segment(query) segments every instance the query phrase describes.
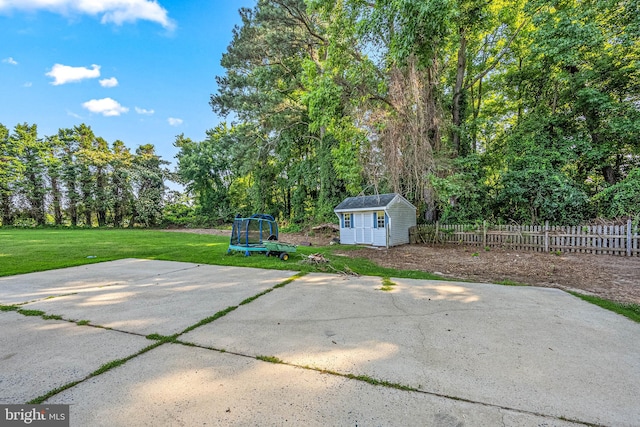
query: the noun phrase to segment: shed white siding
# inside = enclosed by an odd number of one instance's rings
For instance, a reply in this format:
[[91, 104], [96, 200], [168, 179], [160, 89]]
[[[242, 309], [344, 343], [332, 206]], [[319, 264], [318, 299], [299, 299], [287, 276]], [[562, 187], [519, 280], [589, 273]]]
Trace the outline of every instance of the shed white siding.
[[[385, 204], [375, 203], [375, 207], [363, 207], [364, 203], [371, 203], [371, 196], [363, 196], [370, 198], [360, 203], [361, 198], [348, 198], [336, 209], [336, 213], [340, 219], [340, 243], [345, 244], [363, 244], [377, 246], [392, 246], [409, 243], [409, 227], [416, 225], [416, 208], [400, 195], [394, 194], [389, 194], [381, 196], [386, 198]], [[350, 220], [345, 221], [345, 214]]]
[[351, 229], [341, 228], [340, 231], [340, 243], [343, 244], [356, 244], [355, 235], [355, 229]]
[[409, 228], [416, 225], [416, 209], [399, 198], [396, 198], [387, 206], [386, 211], [389, 218], [388, 235], [389, 233], [389, 246], [394, 246], [409, 243]]
[[[357, 244], [356, 237], [356, 233], [355, 229], [352, 225], [349, 227], [345, 227], [344, 218], [344, 214], [340, 214], [340, 244]], [[353, 221], [353, 214], [349, 214], [351, 215], [351, 221]]]
[[377, 222], [377, 215], [373, 215], [373, 223], [374, 227], [373, 232], [373, 239], [372, 246], [386, 246], [387, 242], [387, 235], [388, 219], [388, 215], [384, 211], [385, 220], [384, 218], [385, 227], [377, 227], [376, 220]]

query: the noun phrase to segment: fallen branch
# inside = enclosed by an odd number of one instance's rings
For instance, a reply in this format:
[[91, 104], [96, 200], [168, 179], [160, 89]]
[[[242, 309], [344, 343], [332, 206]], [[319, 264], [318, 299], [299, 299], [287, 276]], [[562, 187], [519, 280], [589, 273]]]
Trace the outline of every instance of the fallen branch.
[[321, 271], [328, 271], [330, 270], [336, 273], [340, 274], [344, 276], [354, 276], [356, 277], [360, 275], [355, 272], [345, 265], [342, 270], [337, 269], [329, 264], [329, 260], [322, 255], [324, 254], [318, 253], [307, 255], [301, 255], [304, 259], [300, 262], [307, 264], [311, 264], [317, 267]]
[[330, 261], [326, 259], [323, 254], [319, 253], [314, 253], [316, 254], [311, 254], [307, 256], [303, 255], [302, 255], [304, 259], [303, 262], [311, 264], [316, 264], [316, 265], [320, 264], [327, 263]]
[[342, 275], [347, 276], [359, 277], [360, 275], [352, 270], [347, 266], [344, 266], [344, 270], [339, 270], [335, 268], [330, 265], [327, 265], [330, 269], [337, 273]]

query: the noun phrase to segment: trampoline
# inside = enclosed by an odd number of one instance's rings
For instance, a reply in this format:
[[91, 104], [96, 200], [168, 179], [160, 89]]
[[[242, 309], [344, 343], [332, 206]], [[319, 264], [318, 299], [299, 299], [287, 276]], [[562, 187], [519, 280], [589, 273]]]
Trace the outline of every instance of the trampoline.
[[278, 241], [278, 226], [273, 216], [266, 214], [255, 214], [248, 218], [235, 217], [233, 225], [228, 252], [235, 251], [240, 251], [244, 252], [245, 256], [250, 256], [252, 252], [267, 252], [268, 250], [264, 245], [265, 241]]

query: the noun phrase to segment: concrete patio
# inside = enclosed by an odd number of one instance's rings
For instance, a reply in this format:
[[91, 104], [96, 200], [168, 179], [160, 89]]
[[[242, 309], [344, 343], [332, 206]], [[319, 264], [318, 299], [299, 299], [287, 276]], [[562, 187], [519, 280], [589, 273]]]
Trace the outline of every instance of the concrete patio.
[[[59, 270], [0, 278], [0, 304], [4, 307], [19, 304], [19, 311], [0, 311], [0, 403], [25, 403], [47, 394], [46, 404], [70, 404], [72, 426], [167, 425], [302, 425], [565, 426], [575, 425], [640, 426], [640, 325], [556, 289], [391, 278], [395, 285], [390, 292], [381, 290], [381, 278], [311, 274], [294, 278], [296, 272], [214, 266], [172, 262], [128, 259]], [[92, 376], [101, 366], [116, 361], [113, 368]]]

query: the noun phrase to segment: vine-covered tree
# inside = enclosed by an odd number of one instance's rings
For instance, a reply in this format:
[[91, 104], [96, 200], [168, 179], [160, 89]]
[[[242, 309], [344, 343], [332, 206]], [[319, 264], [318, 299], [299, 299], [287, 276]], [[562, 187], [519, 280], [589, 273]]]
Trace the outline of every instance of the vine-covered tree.
[[54, 225], [59, 226], [63, 224], [63, 220], [62, 201], [63, 197], [61, 180], [62, 176], [62, 167], [63, 145], [57, 135], [46, 138], [45, 149], [45, 162], [49, 184], [52, 208], [53, 209]]
[[165, 173], [162, 167], [165, 163], [155, 152], [155, 147], [151, 144], [146, 144], [138, 147], [132, 163], [133, 167], [132, 169], [134, 176], [133, 184], [135, 201], [134, 202], [132, 218], [129, 224], [131, 228], [136, 223], [140, 223], [146, 226], [156, 226], [161, 222], [163, 205], [163, 197], [165, 189], [164, 182], [164, 177]]
[[140, 225], [147, 226], [156, 226], [161, 223], [164, 191], [164, 181], [168, 174], [163, 168], [166, 163], [155, 152], [153, 145], [149, 144], [138, 148], [133, 155], [121, 140], [114, 142], [111, 148], [103, 138], [96, 136], [88, 125], [82, 124], [70, 129], [60, 129], [55, 135], [39, 138], [36, 125], [24, 123], [15, 126], [11, 133], [4, 125], [0, 125], [0, 217], [2, 226], [30, 224], [37, 225], [106, 226], [110, 224], [116, 227]]
[[17, 161], [21, 163], [23, 167], [22, 175], [21, 179], [17, 182], [17, 187], [21, 195], [25, 199], [28, 216], [34, 220], [40, 226], [45, 224], [45, 199], [47, 192], [47, 188], [45, 182], [46, 173], [45, 162], [45, 146], [42, 140], [38, 139], [37, 130], [37, 126], [24, 123], [15, 126], [13, 134], [10, 137], [10, 142], [14, 147], [16, 154]]
[[9, 129], [0, 123], [0, 214], [3, 225], [8, 225], [13, 223], [15, 212], [15, 208], [14, 201], [17, 184], [22, 174], [23, 165], [19, 160], [17, 156], [17, 145], [13, 144], [10, 138]]
[[79, 212], [80, 194], [78, 188], [79, 166], [77, 160], [77, 154], [79, 147], [77, 140], [74, 137], [72, 129], [60, 129], [58, 132], [58, 139], [62, 146], [61, 160], [62, 166], [62, 180], [65, 190], [66, 202], [67, 208], [66, 210], [72, 227], [78, 226], [79, 216]]
[[80, 205], [81, 213], [84, 217], [84, 224], [87, 226], [92, 226], [92, 222], [95, 203], [95, 177], [91, 170], [92, 164], [92, 157], [94, 150], [95, 136], [91, 128], [83, 124], [73, 127], [73, 138], [77, 141], [78, 147], [75, 158], [76, 157], [78, 172], [78, 185], [80, 197]]
[[112, 225], [115, 227], [123, 227], [125, 219], [133, 212], [133, 182], [134, 178], [133, 169], [133, 156], [128, 147], [125, 146], [124, 142], [117, 140], [112, 145], [112, 155], [110, 158], [110, 163], [111, 173], [109, 177], [109, 185], [108, 204], [112, 213]]

